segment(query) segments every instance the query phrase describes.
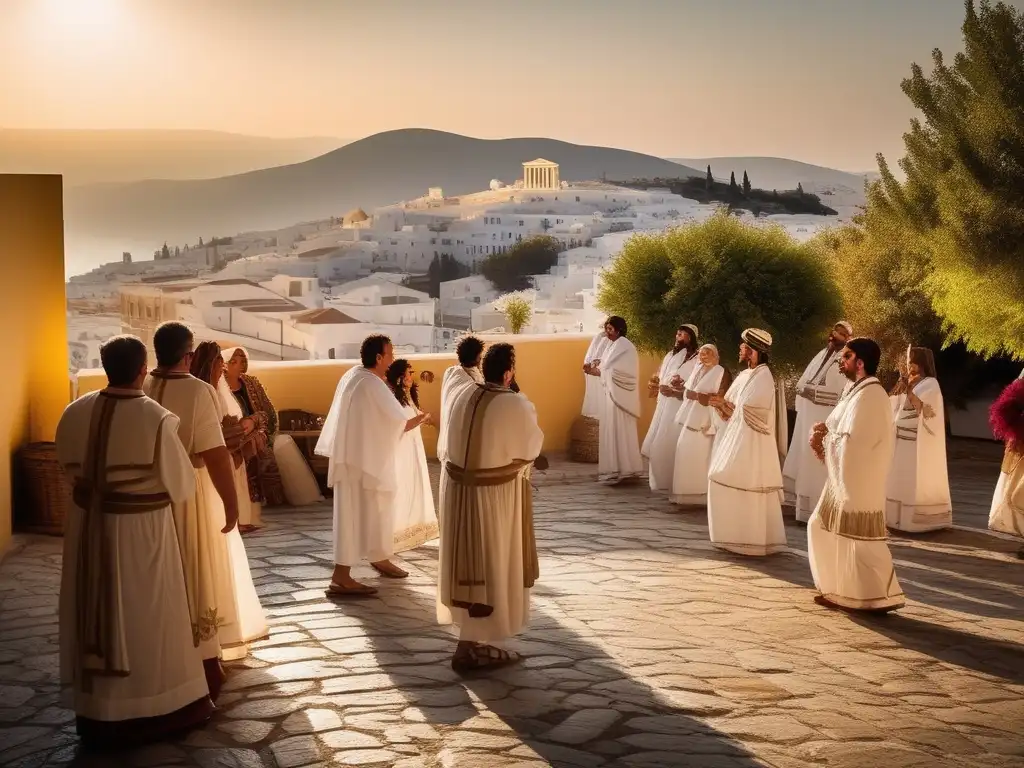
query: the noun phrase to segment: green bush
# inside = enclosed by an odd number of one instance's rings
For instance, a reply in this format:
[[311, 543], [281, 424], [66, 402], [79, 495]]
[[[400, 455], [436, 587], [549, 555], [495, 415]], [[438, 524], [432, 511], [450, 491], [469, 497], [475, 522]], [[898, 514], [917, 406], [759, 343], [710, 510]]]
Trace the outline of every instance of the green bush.
[[639, 348], [652, 353], [665, 353], [679, 324], [689, 322], [698, 325], [702, 343], [716, 343], [724, 364], [734, 366], [742, 331], [749, 327], [761, 327], [774, 335], [773, 355], [780, 374], [788, 376], [801, 369], [824, 345], [829, 328], [842, 317], [840, 294], [828, 266], [809, 245], [798, 243], [780, 227], [747, 224], [722, 212], [703, 222], [653, 234], [637, 234], [626, 243], [621, 254], [605, 273], [597, 302], [602, 311], [623, 316], [629, 325], [629, 337]]
[[507, 252], [491, 254], [481, 263], [480, 273], [488, 279], [496, 290], [504, 292], [520, 291], [533, 287], [529, 276], [547, 273], [557, 262], [557, 256], [561, 249], [561, 243], [553, 237], [542, 235], [528, 238], [517, 243], [509, 248]]

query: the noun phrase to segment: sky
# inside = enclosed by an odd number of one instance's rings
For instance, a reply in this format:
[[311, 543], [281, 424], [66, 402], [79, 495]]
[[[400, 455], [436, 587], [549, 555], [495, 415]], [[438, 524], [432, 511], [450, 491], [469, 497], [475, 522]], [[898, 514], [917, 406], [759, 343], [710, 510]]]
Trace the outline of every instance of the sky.
[[435, 128], [482, 138], [529, 136], [624, 148], [665, 157], [761, 156], [786, 157], [852, 171], [873, 170], [877, 151], [895, 160], [902, 155], [902, 136], [914, 111], [899, 86], [915, 61], [930, 69], [931, 49], [938, 47], [950, 58], [961, 46], [963, 0], [400, 0], [0, 0], [0, 128], [82, 128], [205, 129], [274, 137], [327, 136], [350, 139], [407, 127]]

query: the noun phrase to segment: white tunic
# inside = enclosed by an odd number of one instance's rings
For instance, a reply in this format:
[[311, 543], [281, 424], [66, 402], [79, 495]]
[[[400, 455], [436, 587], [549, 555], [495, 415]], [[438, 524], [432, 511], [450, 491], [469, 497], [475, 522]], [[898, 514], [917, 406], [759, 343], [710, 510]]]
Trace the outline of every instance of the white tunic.
[[[806, 522], [813, 511], [826, 481], [824, 466], [813, 454], [808, 445], [810, 433], [814, 424], [825, 422], [842, 393], [848, 381], [839, 369], [837, 363], [841, 350], [831, 351], [827, 347], [817, 354], [805, 370], [797, 385], [796, 407], [797, 415], [792, 439], [783, 469], [783, 480], [786, 504], [795, 507], [797, 521]], [[805, 388], [811, 389], [811, 398], [802, 395]]]
[[604, 399], [600, 418], [599, 439], [599, 481], [607, 483], [616, 483], [629, 478], [641, 477], [643, 473], [643, 461], [640, 451], [638, 432], [638, 420], [640, 413], [640, 396], [638, 380], [639, 366], [639, 356], [634, 346], [626, 337], [619, 337], [606, 348], [600, 364], [600, 378], [604, 391]]
[[826, 423], [829, 430], [824, 440], [825, 462], [828, 479], [826, 488], [808, 524], [808, 557], [815, 586], [826, 599], [840, 606], [855, 609], [881, 609], [901, 607], [905, 602], [887, 543], [883, 508], [894, 439], [893, 420], [889, 398], [877, 379], [870, 377], [849, 386]]
[[[523, 525], [523, 502], [520, 483], [486, 486], [460, 487], [460, 491], [474, 494], [476, 508], [487, 511], [479, 520], [486, 560], [486, 579], [492, 593], [508, 597], [494, 606], [491, 615], [485, 618], [471, 618], [464, 608], [446, 606], [443, 596], [450, 592], [445, 564], [455, 536], [459, 533], [446, 526], [445, 505], [454, 502], [451, 478], [442, 470], [440, 487], [441, 509], [440, 575], [436, 609], [438, 622], [443, 625], [455, 623], [460, 629], [460, 641], [493, 643], [518, 634], [529, 623], [530, 591], [524, 586]], [[509, 392], [494, 398], [477, 427], [486, 437], [482, 442], [479, 469], [501, 468], [518, 461], [532, 461], [541, 453], [544, 436], [538, 424], [535, 406], [523, 395]], [[445, 451], [458, 466], [465, 463], [474, 388], [462, 390], [452, 404], [451, 421]]]
[[442, 379], [440, 405], [440, 412], [438, 416], [438, 432], [436, 456], [443, 465], [444, 458], [443, 452], [446, 442], [446, 435], [451, 409], [451, 403], [460, 390], [467, 385], [484, 383], [478, 368], [466, 368], [460, 365], [455, 365], [446, 369]]
[[[676, 446], [682, 426], [677, 419], [680, 410], [687, 401], [659, 394], [656, 410], [641, 453], [649, 460], [648, 474], [651, 491], [671, 492]], [[695, 354], [687, 361], [685, 350], [673, 356], [667, 367], [663, 365], [662, 370], [666, 377], [659, 380], [666, 384], [677, 374], [685, 383], [699, 366], [699, 361]]]
[[[702, 505], [706, 503], [708, 483], [708, 470], [714, 439], [715, 429], [712, 423], [712, 408], [708, 405], [702, 405], [698, 400], [687, 397], [679, 409], [675, 419], [680, 428], [675, 451], [670, 500], [675, 504]], [[724, 374], [722, 366], [716, 365], [709, 368], [700, 365], [690, 376], [686, 383], [687, 393], [711, 395], [718, 393]]]
[[[584, 399], [581, 414], [586, 417], [599, 419], [603, 401], [604, 393], [599, 378], [584, 373], [585, 387]], [[602, 331], [591, 342], [584, 359], [585, 364], [600, 360], [610, 342], [606, 334]]]
[[[247, 656], [249, 644], [268, 635], [268, 626], [253, 583], [245, 547], [237, 526], [226, 535], [221, 532], [227, 520], [223, 502], [205, 466], [195, 468], [196, 488], [195, 495], [174, 508], [180, 539], [184, 537], [198, 551], [192, 556], [199, 567], [195, 577], [200, 613], [198, 632], [204, 659], [220, 657], [226, 660], [235, 660]], [[207, 451], [224, 445], [222, 402], [211, 385], [187, 374], [165, 374], [169, 378], [149, 377], [144, 387], [151, 396], [179, 417], [178, 436], [187, 453], [194, 458]], [[236, 472], [233, 476], [240, 505], [248, 502], [248, 486], [239, 487]], [[196, 520], [202, 527], [190, 535]]]
[[895, 422], [895, 443], [886, 499], [886, 521], [890, 528], [910, 532], [922, 532], [951, 527], [953, 523], [946, 454], [945, 422], [942, 393], [936, 378], [924, 378], [915, 385], [914, 393], [929, 410], [928, 414], [916, 412], [905, 393], [892, 399]]
[[[116, 638], [120, 660], [128, 675], [91, 677], [91, 687], [83, 683], [79, 673], [83, 658], [78, 649], [78, 603], [79, 555], [85, 511], [77, 506], [70, 507], [66, 521], [60, 595], [60, 664], [62, 683], [71, 686], [72, 704], [77, 716], [103, 721], [118, 721], [167, 715], [209, 695], [200, 650], [194, 645], [190, 614], [172, 508], [168, 506], [156, 511], [127, 514], [104, 514], [102, 522], [109, 559], [118, 574], [109, 588], [116, 590], [123, 632]], [[193, 495], [195, 479], [190, 460], [176, 436], [178, 418], [141, 393], [129, 399], [117, 398], [105, 460], [108, 481], [118, 484], [117, 491], [135, 494], [167, 493], [172, 501], [181, 502]], [[111, 395], [95, 391], [68, 405], [56, 429], [57, 457], [70, 481], [88, 476], [83, 465], [90, 452], [90, 426], [94, 413]]]
[[[403, 434], [399, 441], [396, 458], [396, 470], [398, 474], [398, 488], [394, 509], [394, 551], [401, 552], [414, 548], [437, 537], [438, 527], [433, 495], [420, 425]], [[404, 406], [406, 418], [413, 419], [420, 413], [413, 404]]]
[[364, 559], [377, 563], [390, 558], [394, 552], [394, 508], [398, 487], [395, 459], [408, 416], [384, 381], [370, 370], [357, 365], [341, 378], [315, 450], [317, 454], [329, 458], [328, 483], [334, 488], [334, 518], [333, 531], [335, 564], [351, 567]]
[[739, 554], [766, 555], [785, 549], [787, 542], [781, 509], [782, 495], [782, 479], [777, 438], [776, 387], [772, 372], [762, 365], [739, 374], [724, 398], [736, 406], [715, 447], [709, 467], [708, 512], [710, 541], [716, 546]]

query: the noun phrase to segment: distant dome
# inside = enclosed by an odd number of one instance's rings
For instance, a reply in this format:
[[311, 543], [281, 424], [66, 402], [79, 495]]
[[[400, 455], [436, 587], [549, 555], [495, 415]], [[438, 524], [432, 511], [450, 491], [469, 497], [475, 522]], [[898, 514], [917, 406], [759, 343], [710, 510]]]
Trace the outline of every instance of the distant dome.
[[491, 190], [498, 190], [503, 188], [506, 186], [505, 183], [500, 180], [496, 179], [491, 179], [489, 186]]
[[356, 208], [345, 214], [343, 218], [343, 225], [349, 225], [369, 220], [369, 216], [360, 208]]

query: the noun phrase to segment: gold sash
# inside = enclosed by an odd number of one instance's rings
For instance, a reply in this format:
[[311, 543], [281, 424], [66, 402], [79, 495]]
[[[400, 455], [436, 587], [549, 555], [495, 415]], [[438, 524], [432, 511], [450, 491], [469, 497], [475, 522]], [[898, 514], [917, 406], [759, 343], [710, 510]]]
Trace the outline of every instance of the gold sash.
[[502, 596], [493, 594], [486, 580], [486, 549], [484, 545], [481, 517], [489, 511], [480, 508], [476, 488], [520, 484], [522, 501], [522, 536], [524, 588], [531, 588], [539, 577], [539, 561], [535, 537], [532, 504], [532, 487], [529, 480], [530, 461], [517, 461], [499, 468], [479, 468], [482, 454], [482, 420], [490, 403], [498, 396], [509, 391], [480, 385], [472, 396], [465, 458], [462, 467], [446, 460], [445, 471], [450, 481], [443, 512], [446, 526], [450, 526], [452, 548], [446, 563], [450, 588], [449, 605], [468, 609], [473, 604], [493, 606], [503, 600]]

